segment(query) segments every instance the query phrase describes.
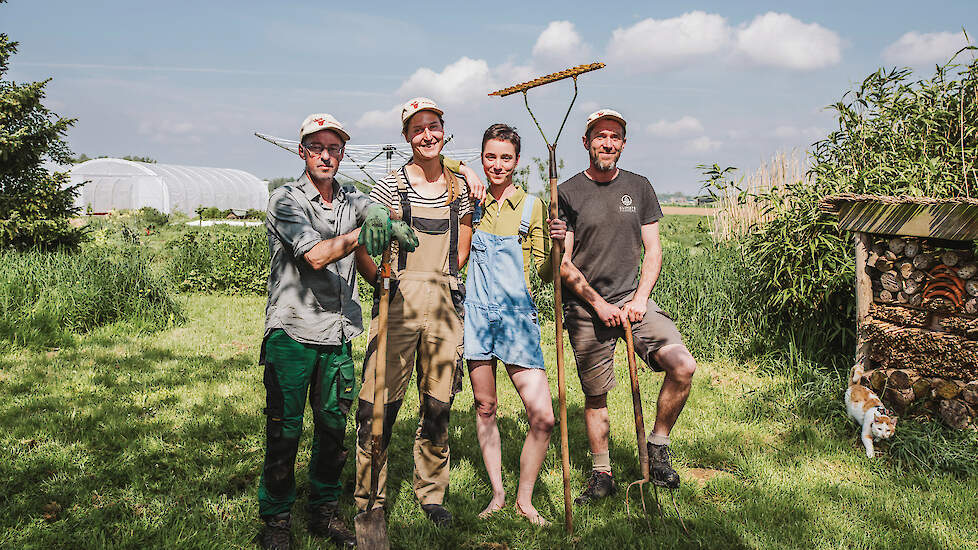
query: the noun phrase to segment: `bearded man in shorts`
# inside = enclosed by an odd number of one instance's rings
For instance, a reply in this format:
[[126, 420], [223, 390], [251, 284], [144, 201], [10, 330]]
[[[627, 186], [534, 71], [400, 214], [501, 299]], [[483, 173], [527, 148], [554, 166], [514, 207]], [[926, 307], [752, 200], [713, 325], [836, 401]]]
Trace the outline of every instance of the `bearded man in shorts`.
[[560, 217], [568, 224], [560, 274], [565, 291], [565, 325], [574, 352], [585, 399], [585, 421], [593, 463], [587, 488], [574, 502], [582, 505], [613, 494], [616, 489], [611, 473], [608, 441], [610, 427], [606, 393], [616, 386], [613, 359], [616, 341], [624, 336], [625, 321], [631, 324], [636, 352], [651, 368], [666, 373], [658, 398], [654, 428], [647, 441], [653, 483], [675, 489], [681, 481], [672, 466], [669, 435], [687, 399], [696, 365], [671, 318], [649, 297], [661, 271], [662, 257], [658, 220], [663, 216], [654, 190], [647, 178], [616, 166], [625, 144], [625, 118], [615, 110], [603, 109], [588, 116], [583, 143], [591, 158], [588, 169], [571, 177], [558, 187]]

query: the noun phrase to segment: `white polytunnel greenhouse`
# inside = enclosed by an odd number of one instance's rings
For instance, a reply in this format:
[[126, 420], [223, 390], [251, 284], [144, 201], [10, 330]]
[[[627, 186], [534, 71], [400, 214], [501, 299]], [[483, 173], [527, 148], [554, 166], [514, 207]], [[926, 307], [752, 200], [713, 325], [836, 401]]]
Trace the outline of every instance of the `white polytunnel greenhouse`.
[[111, 158], [98, 158], [79, 163], [70, 170], [71, 184], [84, 184], [74, 203], [85, 211], [100, 213], [115, 210], [151, 207], [168, 214], [178, 211], [192, 215], [198, 207], [214, 207], [222, 209], [246, 210], [251, 209], [262, 210], [266, 208], [269, 194], [266, 182], [249, 173], [236, 169], [188, 166], [148, 163]]

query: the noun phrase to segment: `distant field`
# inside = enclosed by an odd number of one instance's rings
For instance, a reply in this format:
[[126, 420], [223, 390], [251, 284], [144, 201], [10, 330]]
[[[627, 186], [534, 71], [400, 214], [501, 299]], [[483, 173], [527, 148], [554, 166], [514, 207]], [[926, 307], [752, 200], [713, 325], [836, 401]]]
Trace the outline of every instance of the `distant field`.
[[663, 206], [661, 207], [663, 214], [668, 215], [702, 215], [700, 216], [713, 215], [715, 212], [715, 208], [707, 207], [696, 207], [674, 206]]

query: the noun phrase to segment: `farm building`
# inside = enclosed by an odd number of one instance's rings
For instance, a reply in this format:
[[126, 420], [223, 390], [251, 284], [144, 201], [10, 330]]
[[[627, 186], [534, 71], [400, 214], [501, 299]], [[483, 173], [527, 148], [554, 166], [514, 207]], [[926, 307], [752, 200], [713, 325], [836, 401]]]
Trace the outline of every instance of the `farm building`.
[[251, 174], [238, 169], [201, 167], [148, 163], [111, 158], [98, 158], [75, 165], [70, 172], [71, 184], [85, 183], [76, 198], [76, 205], [87, 211], [96, 212], [151, 207], [168, 214], [177, 211], [192, 215], [198, 207], [216, 207], [222, 209], [265, 210], [268, 199], [267, 183]]

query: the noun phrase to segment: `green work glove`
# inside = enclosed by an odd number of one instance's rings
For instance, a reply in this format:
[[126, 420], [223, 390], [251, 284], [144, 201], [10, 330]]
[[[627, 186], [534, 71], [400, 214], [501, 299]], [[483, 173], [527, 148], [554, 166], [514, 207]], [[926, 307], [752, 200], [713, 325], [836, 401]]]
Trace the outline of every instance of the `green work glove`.
[[400, 249], [408, 252], [412, 252], [417, 248], [419, 241], [412, 229], [408, 224], [401, 220], [394, 220], [391, 224], [391, 232], [394, 238], [398, 241]]
[[456, 173], [460, 173], [461, 167], [462, 162], [443, 155], [440, 155], [443, 166]]
[[358, 243], [364, 246], [368, 254], [375, 256], [381, 254], [391, 240], [391, 222], [388, 209], [382, 205], [374, 204], [367, 208], [366, 215], [359, 235]]

